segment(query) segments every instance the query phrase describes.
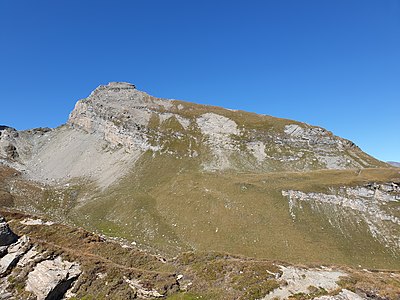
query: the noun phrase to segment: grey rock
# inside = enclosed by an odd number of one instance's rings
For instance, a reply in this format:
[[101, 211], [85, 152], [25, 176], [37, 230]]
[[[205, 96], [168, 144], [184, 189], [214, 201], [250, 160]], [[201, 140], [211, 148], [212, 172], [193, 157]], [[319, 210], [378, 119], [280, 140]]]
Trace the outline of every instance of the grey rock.
[[79, 264], [61, 260], [61, 257], [58, 257], [53, 260], [45, 260], [36, 265], [33, 271], [28, 274], [28, 278], [26, 282], [26, 290], [33, 293], [37, 296], [37, 300], [52, 300], [61, 299], [65, 293], [69, 288], [74, 280], [77, 279], [81, 272]]
[[29, 240], [27, 236], [22, 236], [17, 242], [13, 244], [8, 247], [8, 252], [5, 256], [0, 259], [0, 275], [2, 275], [6, 273], [16, 265], [21, 257], [29, 250], [30, 246]]

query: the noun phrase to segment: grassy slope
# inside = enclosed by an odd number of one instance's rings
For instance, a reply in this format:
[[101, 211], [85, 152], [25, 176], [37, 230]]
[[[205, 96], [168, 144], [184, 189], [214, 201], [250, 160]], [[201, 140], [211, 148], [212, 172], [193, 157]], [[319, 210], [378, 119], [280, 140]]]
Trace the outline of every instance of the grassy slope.
[[287, 199], [281, 196], [281, 191], [287, 189], [318, 192], [326, 191], [330, 186], [355, 185], [371, 182], [399, 181], [400, 175], [396, 169], [365, 169], [360, 172], [356, 170], [323, 170], [304, 173], [296, 172], [283, 172], [255, 174], [226, 172], [222, 173], [211, 173], [193, 172], [199, 162], [195, 160], [177, 159], [172, 156], [152, 157], [149, 153], [139, 161], [132, 173], [112, 188], [102, 193], [72, 211], [70, 217], [76, 222], [89, 228], [100, 230], [107, 234], [123, 237], [155, 248], [172, 255], [185, 250], [222, 251], [255, 257], [282, 260], [294, 263], [331, 263], [380, 268], [400, 268], [400, 262], [390, 251], [370, 237], [365, 224], [355, 226], [351, 237], [345, 237], [337, 230], [331, 227], [326, 219], [314, 213], [305, 205], [303, 213], [294, 223], [290, 216]]

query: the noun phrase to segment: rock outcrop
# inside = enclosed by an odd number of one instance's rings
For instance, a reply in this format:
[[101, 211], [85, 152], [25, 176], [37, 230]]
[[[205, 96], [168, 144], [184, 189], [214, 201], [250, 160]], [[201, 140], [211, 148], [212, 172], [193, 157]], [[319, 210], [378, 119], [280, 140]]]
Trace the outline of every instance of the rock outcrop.
[[60, 256], [50, 260], [45, 260], [37, 264], [32, 272], [29, 272], [26, 283], [26, 290], [33, 293], [37, 296], [37, 300], [56, 300], [61, 298], [70, 287], [72, 282], [82, 273], [78, 264], [62, 260]]
[[400, 219], [398, 216], [398, 203], [400, 203], [400, 187], [398, 183], [391, 182], [382, 184], [372, 183], [364, 186], [350, 187], [330, 188], [329, 193], [318, 193], [312, 192], [308, 193], [292, 190], [282, 191], [282, 195], [288, 198], [290, 214], [294, 221], [302, 213], [304, 205], [309, 205], [313, 212], [317, 213], [328, 219], [329, 224], [340, 231], [344, 237], [353, 235], [354, 229], [354, 224], [357, 224], [358, 230], [366, 226], [370, 235], [386, 247], [396, 253], [400, 254], [400, 241], [398, 233], [400, 232]]

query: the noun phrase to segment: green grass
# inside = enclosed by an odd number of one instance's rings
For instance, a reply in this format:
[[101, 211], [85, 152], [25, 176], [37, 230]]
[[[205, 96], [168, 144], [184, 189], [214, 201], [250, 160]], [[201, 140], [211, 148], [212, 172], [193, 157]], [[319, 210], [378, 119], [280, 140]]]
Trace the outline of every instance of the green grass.
[[[14, 199], [16, 206], [31, 209], [37, 214], [47, 214], [53, 218], [65, 220], [93, 231], [101, 232], [109, 236], [124, 238], [156, 253], [162, 253], [171, 257], [190, 250], [227, 252], [246, 256], [298, 263], [335, 264], [379, 268], [400, 268], [399, 260], [391, 251], [373, 239], [367, 231], [366, 224], [362, 222], [355, 228], [350, 222], [346, 228], [352, 232], [347, 237], [330, 225], [326, 216], [314, 213], [308, 204], [304, 204], [295, 222], [291, 218], [287, 199], [280, 194], [282, 190], [292, 189], [307, 192], [327, 192], [330, 187], [353, 186], [374, 182], [400, 181], [400, 175], [396, 169], [324, 170], [305, 172], [239, 173], [231, 171], [215, 173], [204, 173], [199, 171], [200, 159], [178, 158], [172, 155], [155, 155], [149, 152], [138, 161], [131, 173], [114, 186], [102, 192], [97, 191], [91, 183], [81, 183], [64, 191], [64, 197], [53, 196], [54, 191], [43, 191], [22, 181], [24, 193]], [[77, 200], [86, 195], [86, 202], [77, 202], [70, 196], [77, 193]], [[392, 203], [385, 209], [395, 211], [398, 207]], [[30, 188], [36, 197], [26, 197]], [[62, 199], [57, 201], [40, 199]]]
[[365, 169], [360, 172], [356, 170], [325, 170], [306, 172], [242, 173], [229, 172], [213, 173], [192, 172], [198, 165], [197, 160], [185, 159], [177, 159], [173, 156], [153, 156], [149, 153], [138, 162], [134, 171], [117, 185], [95, 196], [92, 200], [80, 205], [71, 215], [75, 222], [92, 230], [98, 230], [110, 236], [120, 236], [172, 256], [191, 249], [203, 251], [220, 251], [260, 258], [288, 261], [294, 263], [338, 264], [378, 268], [394, 267], [400, 268], [399, 260], [385, 247], [370, 237], [365, 224], [361, 223], [358, 227], [347, 227], [352, 231], [350, 237], [343, 236], [341, 232], [329, 225], [327, 218], [312, 211], [307, 203], [295, 222], [291, 219], [287, 199], [280, 194], [282, 190], [292, 189], [307, 192], [327, 192], [330, 187], [339, 187], [343, 185], [360, 185], [370, 182], [382, 182], [400, 179], [397, 171], [393, 169]]

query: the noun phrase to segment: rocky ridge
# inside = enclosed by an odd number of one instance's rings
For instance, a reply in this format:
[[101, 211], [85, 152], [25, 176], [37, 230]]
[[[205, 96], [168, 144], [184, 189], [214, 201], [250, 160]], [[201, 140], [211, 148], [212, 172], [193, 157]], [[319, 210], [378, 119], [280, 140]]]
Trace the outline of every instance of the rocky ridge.
[[396, 167], [400, 167], [400, 163], [399, 162], [395, 162], [391, 161], [387, 163], [389, 164]]

